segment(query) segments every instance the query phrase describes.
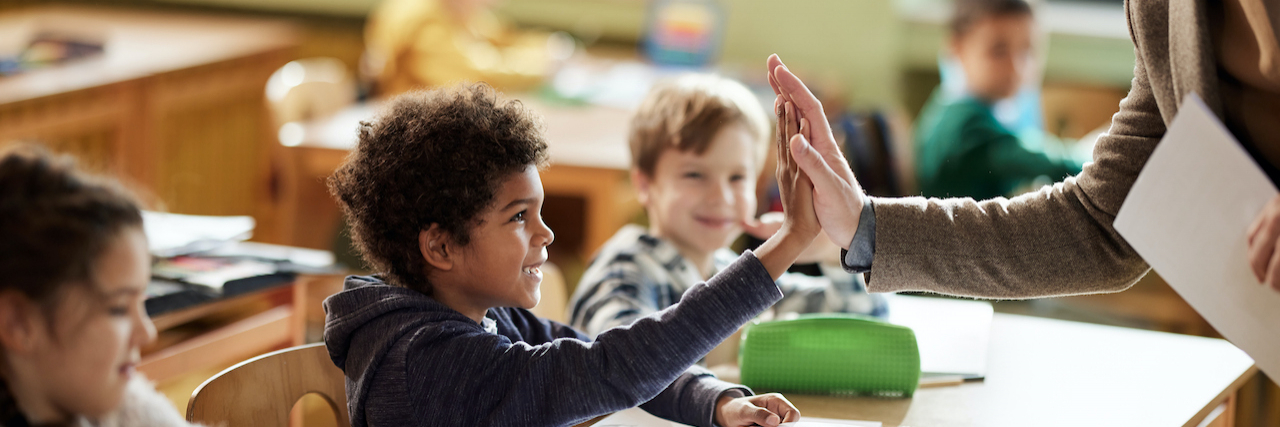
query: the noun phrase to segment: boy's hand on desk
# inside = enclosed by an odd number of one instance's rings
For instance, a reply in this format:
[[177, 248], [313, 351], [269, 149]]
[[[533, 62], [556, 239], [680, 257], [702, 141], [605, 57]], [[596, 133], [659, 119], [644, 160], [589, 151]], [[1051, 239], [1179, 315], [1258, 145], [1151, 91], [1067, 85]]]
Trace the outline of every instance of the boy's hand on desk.
[[729, 396], [722, 396], [717, 403], [715, 419], [716, 424], [721, 427], [737, 427], [758, 425], [772, 427], [784, 422], [800, 421], [800, 413], [782, 394], [772, 393], [762, 395], [733, 398]]
[[776, 94], [785, 101], [794, 104], [798, 113], [808, 124], [805, 137], [811, 144], [794, 145], [792, 158], [812, 181], [814, 205], [818, 218], [829, 239], [837, 246], [845, 249], [850, 244], [856, 231], [862, 207], [868, 201], [843, 155], [833, 134], [820, 101], [812, 94], [804, 83], [787, 68], [776, 54], [768, 57], [769, 81]]
[[[815, 239], [796, 259], [796, 264], [827, 263], [835, 264], [839, 262], [840, 248], [831, 243], [829, 239]], [[784, 220], [784, 214], [780, 212], [768, 212], [756, 219], [749, 219], [742, 224], [744, 232], [760, 240], [766, 240], [780, 230]]]

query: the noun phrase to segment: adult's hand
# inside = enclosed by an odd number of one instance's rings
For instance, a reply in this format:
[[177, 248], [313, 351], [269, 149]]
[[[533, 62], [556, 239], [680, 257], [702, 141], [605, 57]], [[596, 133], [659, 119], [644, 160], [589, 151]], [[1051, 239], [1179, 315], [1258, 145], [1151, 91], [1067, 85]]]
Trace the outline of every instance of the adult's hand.
[[1280, 291], [1280, 251], [1277, 251], [1277, 242], [1280, 238], [1280, 195], [1266, 205], [1255, 220], [1248, 233], [1248, 252], [1249, 262], [1256, 279], [1265, 286], [1270, 286], [1273, 290]]
[[798, 166], [810, 179], [814, 188], [814, 206], [819, 222], [829, 239], [837, 246], [847, 249], [856, 231], [863, 206], [868, 200], [840, 150], [820, 102], [800, 79], [787, 69], [775, 53], [768, 58], [769, 82], [777, 95], [795, 106], [807, 126], [803, 136], [807, 143], [790, 144], [791, 154]]

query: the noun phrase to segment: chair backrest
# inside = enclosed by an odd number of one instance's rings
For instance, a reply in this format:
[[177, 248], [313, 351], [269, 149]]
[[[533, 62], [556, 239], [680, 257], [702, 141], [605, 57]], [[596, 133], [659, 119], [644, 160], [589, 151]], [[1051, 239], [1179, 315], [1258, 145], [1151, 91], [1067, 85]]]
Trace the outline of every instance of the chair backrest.
[[255, 357], [231, 367], [212, 377], [195, 389], [187, 407], [187, 420], [211, 425], [279, 427], [288, 427], [291, 408], [306, 394], [315, 393], [323, 397], [335, 412], [339, 427], [350, 427], [343, 372], [333, 364], [323, 343], [317, 343], [289, 348]]

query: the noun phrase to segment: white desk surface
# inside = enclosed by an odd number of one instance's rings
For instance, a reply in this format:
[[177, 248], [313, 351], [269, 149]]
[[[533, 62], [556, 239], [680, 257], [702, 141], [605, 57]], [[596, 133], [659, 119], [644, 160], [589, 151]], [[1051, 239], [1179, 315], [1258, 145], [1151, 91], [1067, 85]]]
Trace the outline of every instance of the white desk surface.
[[997, 313], [993, 319], [986, 381], [953, 386], [919, 389], [911, 399], [848, 398], [791, 394], [786, 395], [806, 416], [883, 421], [886, 427], [899, 426], [1037, 426], [1041, 427], [1062, 426], [1195, 426], [1256, 372], [1252, 359], [1231, 344], [1223, 340]]

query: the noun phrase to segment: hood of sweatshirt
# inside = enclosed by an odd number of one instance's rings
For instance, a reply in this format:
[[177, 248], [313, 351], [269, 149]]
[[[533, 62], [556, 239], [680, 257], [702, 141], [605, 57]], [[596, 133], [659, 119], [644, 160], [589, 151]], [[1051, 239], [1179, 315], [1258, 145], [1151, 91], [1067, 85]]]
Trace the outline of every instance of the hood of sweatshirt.
[[326, 315], [324, 340], [331, 359], [346, 374], [348, 407], [353, 418], [353, 425], [364, 425], [364, 407], [373, 378], [396, 343], [409, 334], [420, 331], [428, 325], [451, 328], [469, 328], [482, 329], [479, 324], [445, 305], [417, 291], [389, 284], [375, 276], [350, 276], [345, 280], [344, 290], [324, 300]]

